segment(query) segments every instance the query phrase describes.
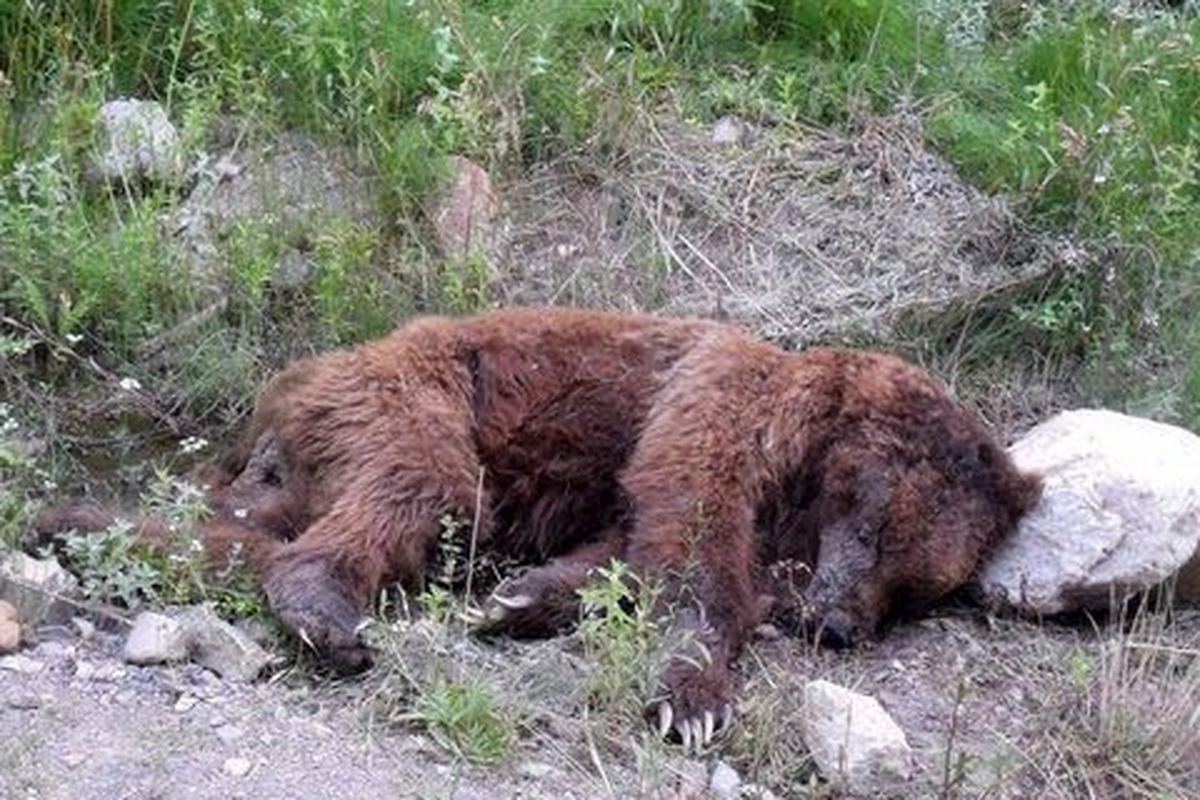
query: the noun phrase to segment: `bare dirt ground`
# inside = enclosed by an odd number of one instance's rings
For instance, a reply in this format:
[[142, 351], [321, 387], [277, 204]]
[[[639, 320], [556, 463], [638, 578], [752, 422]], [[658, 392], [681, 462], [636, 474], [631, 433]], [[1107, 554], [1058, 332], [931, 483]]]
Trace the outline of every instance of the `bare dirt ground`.
[[[120, 635], [97, 633], [88, 638], [60, 630], [0, 670], [0, 798], [140, 800], [179, 798], [477, 798], [708, 798], [706, 774], [721, 760], [737, 769], [744, 783], [768, 786], [776, 797], [840, 797], [816, 781], [801, 742], [800, 699], [805, 681], [820, 677], [873, 695], [894, 715], [914, 749], [916, 772], [897, 797], [1146, 797], [1127, 782], [1126, 765], [1089, 764], [1105, 747], [1097, 704], [1106, 690], [1132, 714], [1160, 714], [1154, 705], [1136, 705], [1110, 673], [1115, 646], [1137, 645], [1137, 631], [1127, 637], [1076, 627], [989, 620], [973, 612], [955, 609], [941, 616], [897, 626], [879, 642], [849, 653], [833, 653], [788, 638], [755, 640], [740, 659], [739, 726], [733, 735], [699, 758], [688, 759], [675, 747], [656, 744], [646, 732], [585, 721], [579, 690], [585, 678], [572, 636], [551, 643], [487, 645], [463, 638], [453, 659], [469, 668], [474, 658], [523, 721], [521, 740], [512, 756], [499, 765], [473, 766], [455, 758], [416, 726], [385, 726], [371, 720], [369, 697], [379, 686], [372, 678], [339, 684], [288, 668], [251, 686], [224, 681], [198, 666], [136, 667], [120, 661]], [[539, 697], [515, 697], [500, 664], [544, 664], [560, 685]], [[1176, 784], [1159, 786], [1160, 797], [1200, 797], [1200, 767], [1176, 764]], [[1172, 646], [1182, 649], [1200, 644], [1200, 612], [1180, 612], [1171, 624]], [[1171, 691], [1167, 683], [1142, 685], [1140, 691]], [[1154, 745], [1125, 739], [1109, 745]], [[1163, 646], [1160, 640], [1144, 637], [1146, 646]]]
[[45, 642], [23, 654], [37, 671], [0, 670], [0, 797], [111, 800], [167, 800], [171, 798], [454, 798], [531, 797], [583, 798], [596, 796], [592, 781], [538, 760], [537, 749], [520, 748], [511, 764], [496, 768], [466, 768], [424, 735], [411, 731], [381, 731], [367, 724], [362, 711], [361, 685], [338, 686], [327, 682], [266, 682], [249, 685], [230, 683], [197, 666], [135, 667], [120, 660], [120, 636], [99, 633], [89, 640], [76, 636]]

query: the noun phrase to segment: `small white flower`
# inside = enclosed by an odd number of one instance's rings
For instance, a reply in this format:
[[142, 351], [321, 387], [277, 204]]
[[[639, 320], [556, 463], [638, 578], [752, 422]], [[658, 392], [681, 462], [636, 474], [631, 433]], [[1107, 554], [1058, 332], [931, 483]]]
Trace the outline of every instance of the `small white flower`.
[[190, 436], [180, 441], [179, 446], [180, 453], [189, 454], [197, 452], [208, 446], [208, 441], [202, 437]]
[[248, 515], [248, 510], [244, 508], [238, 508], [240, 509], [235, 509], [233, 513], [236, 518], [241, 519], [245, 519]]
[[122, 379], [121, 379], [118, 385], [121, 390], [128, 392], [140, 391], [142, 387], [140, 383], [136, 378], [127, 377]]
[[65, 334], [65, 338], [68, 344], [75, 345], [82, 341], [83, 335], [69, 333]]

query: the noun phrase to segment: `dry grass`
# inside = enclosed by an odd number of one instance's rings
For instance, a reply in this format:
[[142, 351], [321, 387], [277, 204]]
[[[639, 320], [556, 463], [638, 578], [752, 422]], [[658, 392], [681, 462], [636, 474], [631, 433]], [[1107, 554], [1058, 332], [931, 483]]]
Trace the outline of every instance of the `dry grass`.
[[847, 335], [884, 336], [903, 313], [961, 303], [1032, 281], [1054, 269], [1063, 254], [1023, 233], [1002, 201], [988, 197], [963, 183], [950, 166], [926, 149], [915, 113], [871, 119], [849, 136], [800, 128], [748, 129], [742, 144], [714, 144], [708, 131], [643, 112], [635, 114], [613, 164], [579, 156], [539, 168], [526, 183], [508, 188], [510, 217], [507, 241], [498, 256], [503, 302], [564, 302], [723, 316], [739, 320], [769, 338], [800, 344]]

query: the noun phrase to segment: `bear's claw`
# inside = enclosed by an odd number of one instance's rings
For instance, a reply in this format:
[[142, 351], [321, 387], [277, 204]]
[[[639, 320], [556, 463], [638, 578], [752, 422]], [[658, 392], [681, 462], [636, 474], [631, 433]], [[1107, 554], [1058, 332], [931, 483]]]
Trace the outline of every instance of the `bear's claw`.
[[672, 704], [668, 700], [658, 703], [657, 709], [659, 737], [666, 739], [671, 732], [677, 735], [686, 753], [698, 753], [726, 733], [732, 727], [733, 711], [731, 704], [725, 704], [721, 712], [719, 726], [716, 714], [711, 710], [705, 710], [701, 716], [686, 719], [676, 720]]

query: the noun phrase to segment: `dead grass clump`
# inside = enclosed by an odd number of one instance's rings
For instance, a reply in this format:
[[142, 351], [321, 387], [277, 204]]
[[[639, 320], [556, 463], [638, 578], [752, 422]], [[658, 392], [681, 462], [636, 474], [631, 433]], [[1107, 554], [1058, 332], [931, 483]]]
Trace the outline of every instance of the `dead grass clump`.
[[[1036, 723], [1028, 726], [1026, 739], [1019, 745], [1029, 773], [1045, 797], [1139, 798], [1200, 796], [1200, 613], [1155, 610], [1145, 605], [1098, 630], [1064, 657], [1060, 648], [1053, 660], [1034, 657], [1013, 665], [1027, 681], [1027, 693], [1041, 698]], [[1054, 656], [1052, 647], [1043, 651]]]
[[1005, 203], [965, 185], [948, 164], [925, 148], [917, 116], [906, 113], [872, 120], [850, 135], [791, 127], [755, 132], [740, 144], [718, 144], [702, 129], [641, 114], [620, 155], [607, 164], [577, 156], [539, 169], [525, 184], [510, 189], [511, 222], [508, 243], [499, 256], [503, 302], [555, 302], [729, 316], [769, 337], [799, 344], [849, 333], [882, 336], [902, 311], [961, 302], [1046, 274], [1054, 261], [1019, 230]]

